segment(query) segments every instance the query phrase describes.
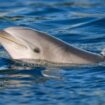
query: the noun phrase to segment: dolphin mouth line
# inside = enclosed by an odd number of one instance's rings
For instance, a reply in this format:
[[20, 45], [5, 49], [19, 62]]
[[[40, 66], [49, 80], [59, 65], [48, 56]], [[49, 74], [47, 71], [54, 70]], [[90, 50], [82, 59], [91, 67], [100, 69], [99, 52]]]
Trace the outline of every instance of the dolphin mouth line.
[[5, 32], [2, 32], [2, 35], [0, 32], [0, 37], [4, 39], [14, 43], [22, 47], [27, 47], [24, 45], [17, 42], [19, 41], [16, 41], [17, 39], [10, 35], [14, 40], [11, 39], [7, 36], [5, 36], [9, 33]]

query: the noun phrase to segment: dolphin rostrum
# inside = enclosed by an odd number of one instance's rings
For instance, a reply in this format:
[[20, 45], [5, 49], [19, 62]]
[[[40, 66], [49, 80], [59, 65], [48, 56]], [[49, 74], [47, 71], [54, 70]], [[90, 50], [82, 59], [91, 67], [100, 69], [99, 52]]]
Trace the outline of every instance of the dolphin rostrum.
[[42, 64], [62, 64], [60, 65], [64, 64], [64, 65], [68, 64], [69, 66], [74, 65], [92, 64], [100, 62], [103, 62], [105, 59], [103, 55], [101, 54], [97, 54], [76, 48], [61, 40], [54, 37], [30, 28], [22, 27], [16, 26], [18, 27], [10, 27], [0, 31], [0, 42], [1, 44], [9, 54], [10, 55], [12, 59], [17, 60], [23, 61], [29, 63], [37, 63], [37, 61]]

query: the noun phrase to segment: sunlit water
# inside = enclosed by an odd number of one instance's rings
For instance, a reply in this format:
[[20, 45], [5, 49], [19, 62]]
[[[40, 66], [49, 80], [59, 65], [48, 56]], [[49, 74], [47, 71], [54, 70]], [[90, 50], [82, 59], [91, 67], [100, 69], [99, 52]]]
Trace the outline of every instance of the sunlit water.
[[[105, 0], [0, 0], [0, 28], [2, 29], [11, 26], [25, 26], [37, 29], [37, 30], [45, 32], [63, 40], [77, 47], [93, 52], [100, 53], [105, 47]], [[83, 67], [79, 67], [63, 68], [61, 71], [62, 79], [56, 79], [43, 77], [40, 72], [42, 68], [36, 68], [32, 70], [5, 70], [6, 67], [10, 65], [10, 62], [6, 62], [3, 57], [7, 58], [9, 56], [5, 52], [1, 46], [0, 48], [0, 57], [1, 55], [0, 62], [0, 105], [55, 105], [53, 104], [60, 105], [105, 105], [105, 67], [98, 65]]]

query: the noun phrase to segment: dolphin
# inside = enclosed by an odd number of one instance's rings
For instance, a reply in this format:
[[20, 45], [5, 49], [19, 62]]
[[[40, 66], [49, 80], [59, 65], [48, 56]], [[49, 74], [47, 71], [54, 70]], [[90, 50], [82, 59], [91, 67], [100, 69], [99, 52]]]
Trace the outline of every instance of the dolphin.
[[1, 44], [8, 53], [10, 55], [11, 59], [16, 60], [22, 61], [28, 63], [32, 63], [34, 64], [38, 62], [42, 64], [46, 64], [47, 65], [51, 64], [55, 65], [59, 64], [64, 65], [70, 65], [68, 66], [77, 65], [94, 64], [96, 63], [103, 62], [105, 59], [104, 55], [100, 54], [98, 54], [83, 50], [75, 47], [59, 39], [45, 33], [37, 31], [37, 30], [25, 27], [17, 26], [13, 26], [15, 27], [10, 27], [0, 31], [0, 42]]

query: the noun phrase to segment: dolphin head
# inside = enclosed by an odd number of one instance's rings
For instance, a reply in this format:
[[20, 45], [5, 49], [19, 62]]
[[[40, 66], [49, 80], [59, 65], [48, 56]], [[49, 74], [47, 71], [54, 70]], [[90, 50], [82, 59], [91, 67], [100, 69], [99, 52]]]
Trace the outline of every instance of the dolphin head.
[[[61, 54], [59, 53], [63, 53], [63, 50], [61, 50], [63, 45], [60, 40], [56, 39], [53, 37], [46, 34], [29, 28], [23, 27], [9, 27], [11, 28], [7, 28], [2, 31], [0, 31], [0, 41], [3, 46], [9, 54], [13, 59], [35, 59], [46, 60], [50, 61], [48, 60], [55, 62], [55, 61], [57, 62], [58, 60], [58, 63], [61, 57], [61, 60], [63, 56], [58, 56]], [[58, 58], [59, 57], [59, 60]]]
[[44, 60], [56, 63], [61, 63], [78, 64], [89, 64], [99, 62], [104, 60], [103, 56], [89, 52], [73, 47], [62, 41], [54, 37], [41, 32], [39, 32], [39, 31], [24, 27], [11, 27], [0, 31], [0, 42], [12, 58], [13, 59], [24, 60], [22, 59], [35, 60]]

